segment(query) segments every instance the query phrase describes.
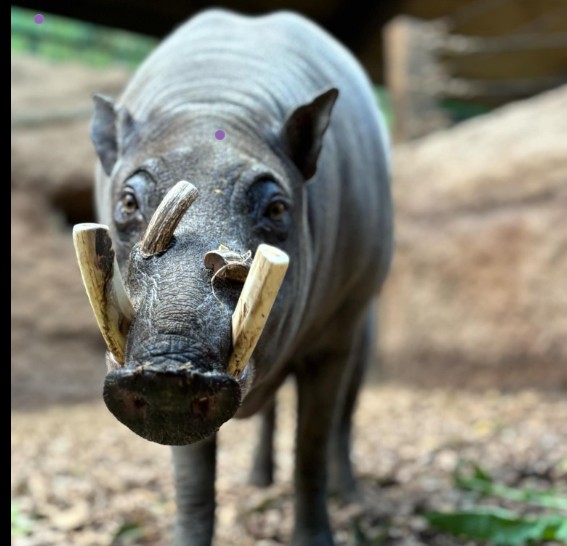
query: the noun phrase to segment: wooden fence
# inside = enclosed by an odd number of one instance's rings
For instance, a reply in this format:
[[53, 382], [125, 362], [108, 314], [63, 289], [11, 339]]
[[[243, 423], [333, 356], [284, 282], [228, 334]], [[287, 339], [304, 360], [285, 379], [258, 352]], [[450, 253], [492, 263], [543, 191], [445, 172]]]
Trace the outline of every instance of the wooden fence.
[[[394, 140], [403, 141], [422, 136], [430, 132], [450, 125], [456, 121], [451, 114], [451, 100], [470, 104], [471, 108], [490, 109], [512, 101], [528, 97], [558, 86], [567, 83], [567, 32], [525, 32], [501, 36], [479, 37], [452, 34], [448, 20], [425, 21], [407, 16], [399, 16], [392, 20], [384, 29], [384, 45], [386, 61], [386, 83], [390, 92], [395, 121]], [[546, 59], [546, 63], [538, 63], [538, 59]]]

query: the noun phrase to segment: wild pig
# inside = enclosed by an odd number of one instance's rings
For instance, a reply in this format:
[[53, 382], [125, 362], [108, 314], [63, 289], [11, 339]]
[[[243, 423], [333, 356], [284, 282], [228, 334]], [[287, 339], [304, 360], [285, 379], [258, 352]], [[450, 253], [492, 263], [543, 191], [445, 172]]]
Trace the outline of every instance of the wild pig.
[[[201, 13], [181, 26], [158, 47], [139, 68], [117, 102], [96, 95], [91, 135], [99, 160], [96, 187], [98, 219], [108, 226], [118, 265], [112, 268], [114, 252], [103, 235], [94, 243], [101, 261], [84, 265], [104, 272], [94, 306], [108, 346], [104, 400], [113, 414], [136, 433], [151, 441], [172, 445], [178, 505], [176, 545], [211, 545], [214, 524], [216, 432], [231, 417], [247, 417], [270, 405], [278, 388], [290, 375], [296, 378], [298, 397], [297, 441], [295, 475], [295, 546], [329, 546], [334, 543], [325, 500], [329, 480], [347, 496], [356, 490], [349, 456], [352, 414], [365, 366], [373, 358], [375, 302], [388, 272], [393, 247], [388, 138], [371, 84], [355, 58], [331, 36], [301, 16], [286, 11], [252, 18], [217, 9]], [[289, 256], [289, 267], [257, 346], [242, 373], [229, 374], [228, 366], [234, 347], [232, 319], [250, 263], [262, 243], [278, 248]]]

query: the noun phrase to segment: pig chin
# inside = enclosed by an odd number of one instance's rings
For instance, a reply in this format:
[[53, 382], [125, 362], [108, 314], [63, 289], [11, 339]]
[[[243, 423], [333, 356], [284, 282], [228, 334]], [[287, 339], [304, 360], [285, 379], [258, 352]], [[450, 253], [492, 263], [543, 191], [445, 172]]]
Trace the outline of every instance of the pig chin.
[[204, 439], [217, 431], [222, 424], [234, 416], [240, 405], [243, 394], [242, 387], [246, 390], [246, 373], [240, 381], [221, 371], [206, 371], [197, 367], [190, 362], [184, 364], [162, 358], [155, 362], [140, 364], [139, 360], [122, 367], [112, 367], [105, 379], [103, 394], [104, 400], [109, 410], [118, 420], [144, 439], [166, 445], [187, 445]]

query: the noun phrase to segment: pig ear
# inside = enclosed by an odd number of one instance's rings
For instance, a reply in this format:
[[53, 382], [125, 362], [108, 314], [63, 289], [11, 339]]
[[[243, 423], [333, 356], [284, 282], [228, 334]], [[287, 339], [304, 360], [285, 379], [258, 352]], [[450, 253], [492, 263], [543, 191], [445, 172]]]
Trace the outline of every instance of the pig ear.
[[336, 88], [331, 88], [316, 97], [313, 101], [299, 107], [291, 113], [284, 126], [282, 135], [289, 155], [307, 181], [316, 173], [317, 160], [320, 153], [324, 134], [329, 124], [331, 112], [339, 93]]
[[94, 107], [94, 111], [91, 123], [91, 138], [105, 173], [109, 176], [117, 159], [118, 147], [116, 129], [116, 112], [113, 101], [105, 95], [93, 94]]
[[112, 100], [104, 95], [98, 94], [93, 94], [94, 106], [94, 111], [91, 123], [91, 138], [105, 173], [110, 175], [118, 156], [121, 144], [123, 144], [129, 134], [133, 125], [133, 121], [128, 111], [123, 107], [116, 108]]

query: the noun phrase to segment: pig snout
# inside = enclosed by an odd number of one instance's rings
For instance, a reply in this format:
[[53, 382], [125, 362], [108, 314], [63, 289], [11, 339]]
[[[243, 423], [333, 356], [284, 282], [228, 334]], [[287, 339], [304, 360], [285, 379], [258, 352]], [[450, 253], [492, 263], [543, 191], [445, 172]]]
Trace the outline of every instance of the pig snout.
[[106, 405], [116, 418], [138, 435], [148, 440], [167, 445], [185, 445], [204, 439], [217, 431], [220, 426], [234, 415], [240, 405], [241, 391], [238, 381], [228, 375], [212, 372], [200, 372], [193, 370], [188, 366], [166, 369], [157, 366], [145, 365], [134, 369], [124, 368], [115, 369], [106, 375], [103, 394]]
[[[255, 254], [230, 251], [225, 245], [205, 253], [204, 266], [214, 271], [210, 281], [203, 274], [202, 265], [191, 257], [207, 247], [206, 243], [198, 245], [194, 235], [189, 239], [181, 234], [174, 240], [174, 231], [197, 196], [197, 189], [188, 181], [179, 181], [164, 197], [151, 218], [141, 242], [132, 249], [129, 264], [128, 284], [124, 283], [113, 250], [108, 227], [96, 224], [85, 224], [74, 227], [74, 241], [83, 280], [98, 323], [107, 345], [107, 365], [109, 370], [104, 383], [103, 397], [109, 410], [122, 423], [144, 439], [165, 445], [187, 445], [209, 437], [236, 413], [253, 380], [254, 374], [246, 371], [282, 283], [289, 261], [287, 254], [276, 247], [260, 244]], [[213, 281], [217, 276], [229, 284], [223, 288], [226, 303], [213, 292]]]

